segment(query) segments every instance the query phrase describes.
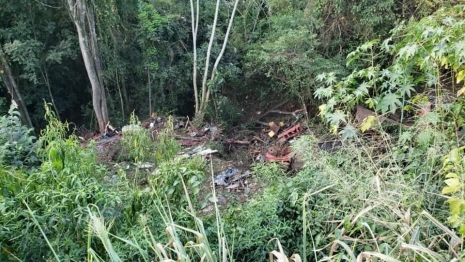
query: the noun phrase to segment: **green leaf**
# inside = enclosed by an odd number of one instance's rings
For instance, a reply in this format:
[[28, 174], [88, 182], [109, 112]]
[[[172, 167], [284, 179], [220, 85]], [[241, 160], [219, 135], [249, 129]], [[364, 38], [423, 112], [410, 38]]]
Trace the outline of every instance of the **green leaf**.
[[319, 73], [316, 77], [317, 80], [321, 82], [323, 82], [325, 80], [326, 76], [326, 74], [324, 73], [320, 74]]
[[408, 82], [403, 83], [400, 87], [399, 90], [401, 94], [401, 96], [403, 96], [407, 95], [407, 97], [409, 97], [411, 96], [411, 92], [415, 90], [413, 87], [413, 84]]
[[328, 117], [328, 121], [331, 125], [339, 127], [337, 126], [339, 126], [341, 122], [346, 122], [345, 119], [345, 114], [341, 111], [336, 111], [336, 112], [329, 115]]
[[451, 187], [458, 188], [462, 185], [461, 184], [460, 179], [456, 178], [449, 178], [444, 181], [446, 184], [447, 185]]
[[399, 56], [400, 58], [409, 59], [414, 56], [418, 49], [418, 45], [416, 44], [408, 44], [399, 50]]
[[402, 106], [401, 99], [400, 101], [400, 96], [394, 93], [388, 93], [383, 97], [378, 105], [378, 108], [383, 114], [389, 111], [390, 113], [394, 114], [397, 109]]
[[408, 131], [402, 133], [399, 139], [399, 143], [404, 144], [411, 141], [411, 140], [413, 136], [414, 135], [410, 132], [406, 132]]
[[449, 161], [453, 162], [454, 164], [458, 164], [460, 160], [459, 150], [458, 148], [454, 148], [449, 154]]
[[454, 173], [449, 173], [444, 177], [449, 178], [459, 178], [458, 174]]
[[327, 74], [325, 82], [327, 85], [331, 85], [336, 83], [336, 77], [334, 72], [330, 72], [332, 73]]
[[368, 83], [364, 82], [363, 83], [359, 85], [359, 86], [354, 92], [354, 94], [357, 98], [364, 95], [368, 94], [368, 89], [370, 86]]
[[460, 208], [463, 203], [463, 200], [460, 200], [455, 197], [452, 197], [446, 201], [449, 205], [451, 214], [460, 214]]
[[429, 129], [425, 129], [421, 131], [417, 136], [416, 142], [420, 145], [425, 147], [430, 145], [430, 143], [433, 137], [433, 134], [431, 130]]
[[455, 193], [457, 190], [457, 188], [451, 187], [444, 187], [442, 191], [442, 194], [448, 194]]
[[344, 127], [338, 134], [342, 136], [342, 140], [348, 140], [356, 138], [358, 134], [358, 129], [351, 125], [348, 125]]

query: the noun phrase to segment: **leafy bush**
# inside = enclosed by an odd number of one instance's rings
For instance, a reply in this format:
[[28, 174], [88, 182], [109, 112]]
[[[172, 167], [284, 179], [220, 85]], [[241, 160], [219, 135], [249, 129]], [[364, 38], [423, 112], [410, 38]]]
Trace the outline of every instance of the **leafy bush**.
[[157, 160], [161, 163], [172, 161], [181, 148], [178, 142], [173, 138], [172, 134], [174, 129], [173, 124], [173, 118], [169, 117], [166, 124], [164, 129], [158, 134], [156, 141], [155, 152], [155, 156]]
[[126, 126], [127, 130], [123, 130], [123, 137], [121, 140], [122, 151], [121, 154], [121, 158], [126, 158], [135, 162], [139, 162], [154, 161], [153, 153], [154, 149], [154, 144], [150, 137], [149, 131], [141, 127], [138, 119], [134, 112], [131, 115], [130, 122], [129, 126]]
[[[127, 192], [118, 190], [118, 184], [101, 184], [105, 173], [105, 168], [98, 164], [96, 158], [96, 148], [91, 144], [86, 148], [82, 148], [76, 136], [65, 138], [67, 126], [54, 118], [52, 111], [46, 107], [49, 124], [42, 134], [40, 141], [43, 147], [40, 152], [44, 161], [39, 172], [26, 175], [19, 171], [0, 169], [0, 184], [2, 188], [0, 199], [0, 209], [2, 214], [0, 218], [0, 245], [6, 252], [26, 261], [39, 261], [51, 259], [53, 255], [43, 238], [47, 239], [60, 258], [66, 261], [85, 257], [87, 252], [86, 247], [88, 243], [87, 229], [89, 216], [87, 210], [87, 205], [94, 205], [100, 209], [105, 217], [117, 220], [121, 218], [125, 208], [124, 201]], [[99, 246], [93, 246], [94, 249], [99, 250]]]
[[[392, 113], [400, 113], [400, 122], [405, 121], [405, 116], [414, 109], [421, 109], [428, 100], [422, 101], [416, 93], [424, 92], [421, 97], [433, 92], [435, 98], [431, 103], [440, 107], [450, 99], [450, 88], [455, 93], [455, 83], [463, 83], [465, 75], [465, 67], [463, 63], [463, 52], [465, 48], [462, 43], [465, 30], [464, 5], [458, 5], [451, 8], [444, 8], [437, 11], [434, 15], [424, 18], [419, 21], [412, 21], [407, 25], [401, 24], [393, 30], [391, 36], [383, 41], [376, 39], [363, 44], [347, 56], [347, 65], [357, 64], [358, 69], [353, 71], [350, 75], [338, 79], [336, 73], [321, 73], [317, 78], [320, 82], [320, 86], [314, 93], [316, 98], [325, 100], [324, 104], [320, 106], [321, 114], [325, 121], [329, 123], [333, 132], [337, 133], [338, 129], [348, 123], [347, 112], [351, 110], [358, 104], [363, 104], [381, 114]], [[460, 113], [456, 113], [452, 119], [457, 129], [464, 120]], [[451, 86], [447, 86], [444, 81], [449, 75], [453, 77]], [[465, 92], [465, 86], [457, 91], [457, 97], [462, 97]], [[392, 62], [387, 62], [392, 58]]]
[[36, 138], [31, 134], [34, 129], [29, 129], [25, 126], [21, 124], [20, 115], [16, 108], [12, 105], [9, 110], [7, 115], [0, 117], [0, 165], [18, 167], [25, 165], [31, 165], [37, 162], [38, 160], [35, 153], [37, 147]]
[[464, 197], [465, 187], [465, 157], [463, 157], [465, 147], [453, 149], [450, 153], [445, 156], [443, 164], [444, 165], [443, 172], [445, 175], [446, 180], [444, 181], [446, 185], [443, 189], [441, 194], [450, 195], [452, 196], [446, 201], [449, 205], [450, 211], [449, 221], [453, 228], [458, 228], [458, 233], [465, 237], [465, 201]]
[[205, 177], [204, 172], [205, 164], [202, 158], [194, 158], [180, 161], [164, 162], [160, 164], [154, 176], [149, 179], [151, 186], [162, 196], [168, 197], [172, 203], [176, 203], [177, 205], [186, 204], [184, 197], [183, 181], [194, 200], [200, 191], [200, 185]]

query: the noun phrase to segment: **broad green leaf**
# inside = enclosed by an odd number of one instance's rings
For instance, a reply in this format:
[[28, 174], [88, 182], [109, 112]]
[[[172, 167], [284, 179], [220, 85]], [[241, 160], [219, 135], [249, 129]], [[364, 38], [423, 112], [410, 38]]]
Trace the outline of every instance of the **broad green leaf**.
[[407, 97], [409, 97], [411, 96], [411, 92], [415, 90], [412, 83], [404, 82], [406, 83], [404, 83], [400, 86], [399, 90], [403, 96], [407, 95]]
[[376, 74], [377, 71], [375, 67], [369, 67], [366, 72], [366, 75], [370, 80], [374, 78]]
[[408, 59], [414, 56], [418, 49], [418, 45], [416, 44], [408, 44], [399, 50], [399, 57], [402, 58]]
[[358, 134], [358, 129], [351, 125], [346, 125], [339, 133], [340, 136], [341, 134], [342, 140], [348, 140], [356, 138]]
[[465, 235], [465, 224], [461, 224], [458, 231], [460, 233], [458, 234]]
[[327, 74], [325, 82], [326, 84], [331, 85], [335, 83], [336, 83], [336, 77], [335, 73], [331, 72], [332, 73]]
[[450, 194], [455, 192], [459, 189], [458, 188], [452, 187], [444, 187], [442, 191], [442, 194]]
[[403, 132], [399, 139], [399, 141], [401, 144], [405, 144], [407, 142], [411, 141], [411, 140], [413, 136], [411, 132]]
[[462, 185], [461, 184], [460, 179], [456, 178], [449, 178], [444, 181], [449, 187], [458, 188]]
[[338, 127], [339, 126], [333, 125], [330, 126], [330, 131], [331, 133], [336, 135], [338, 132], [337, 133]]
[[339, 126], [341, 122], [346, 122], [345, 118], [345, 114], [341, 111], [336, 111], [328, 116], [328, 121], [331, 125], [338, 126]]
[[449, 203], [450, 207], [450, 210], [451, 214], [460, 214], [460, 208], [463, 203], [463, 200], [460, 200], [455, 197], [453, 197], [449, 199], [445, 202]]
[[458, 163], [460, 159], [459, 153], [459, 149], [458, 148], [454, 148], [449, 154], [449, 159], [448, 157], [449, 161], [450, 161], [454, 163]]
[[457, 178], [458, 179], [459, 178], [458, 174], [454, 173], [449, 173], [444, 177], [449, 178]]
[[326, 78], [326, 74], [324, 73], [317, 75], [316, 78], [317, 80], [322, 82]]
[[368, 83], [364, 82], [363, 83], [359, 85], [359, 86], [354, 92], [354, 94], [357, 98], [366, 94], [368, 94], [368, 88], [370, 88], [370, 85]]
[[382, 111], [383, 114], [389, 111], [389, 112], [394, 114], [397, 109], [402, 106], [401, 99], [400, 101], [400, 96], [394, 93], [388, 93], [383, 97], [378, 105], [378, 109]]
[[417, 136], [416, 142], [420, 145], [423, 146], [429, 146], [431, 141], [433, 137], [433, 134], [431, 130], [429, 129], [425, 129], [421, 131]]
[[368, 107], [369, 108], [373, 108], [377, 106], [378, 102], [375, 98], [368, 98], [365, 102], [365, 103]]

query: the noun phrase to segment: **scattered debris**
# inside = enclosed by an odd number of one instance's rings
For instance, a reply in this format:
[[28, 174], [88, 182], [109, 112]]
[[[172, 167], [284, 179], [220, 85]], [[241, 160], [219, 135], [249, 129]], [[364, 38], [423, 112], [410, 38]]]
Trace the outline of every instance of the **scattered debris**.
[[342, 145], [342, 141], [338, 140], [333, 140], [335, 141], [326, 141], [317, 143], [318, 148], [325, 151], [330, 152], [334, 152], [338, 150]]
[[149, 169], [154, 167], [154, 164], [150, 163], [134, 163], [135, 166], [139, 169]]
[[270, 137], [274, 137], [279, 131], [280, 130], [280, 126], [276, 125], [275, 122], [271, 121], [273, 122], [269, 122], [269, 124], [270, 130], [268, 134]]
[[205, 148], [201, 146], [199, 146], [195, 148], [190, 150], [187, 152], [180, 152], [180, 158], [191, 158], [197, 155], [203, 156], [207, 156], [218, 152], [218, 150], [213, 150], [209, 148]]
[[216, 176], [214, 181], [216, 185], [228, 186], [230, 178], [234, 176], [239, 170], [233, 167], [228, 167], [227, 169], [218, 175]]
[[250, 145], [251, 142], [249, 141], [242, 141], [234, 139], [226, 139], [225, 142], [227, 144], [233, 144], [246, 145]]
[[130, 135], [135, 132], [140, 131], [143, 129], [140, 125], [130, 124], [132, 125], [129, 125], [123, 126], [122, 130], [122, 134], [125, 135]]
[[269, 153], [267, 153], [266, 152], [265, 157], [267, 161], [268, 162], [279, 162], [287, 166], [288, 166], [291, 164], [292, 156], [292, 152], [291, 152], [287, 154], [282, 156], [275, 156]]
[[392, 124], [397, 125], [401, 125], [406, 127], [410, 125], [411, 124], [404, 123], [400, 123], [400, 119], [396, 119], [396, 120], [390, 118], [386, 116], [381, 116], [377, 115], [374, 111], [368, 109], [360, 105], [356, 105], [356, 112], [355, 117], [358, 123], [362, 124], [367, 117], [372, 116], [376, 117], [379, 121], [379, 123], [386, 121]]
[[303, 130], [303, 129], [300, 124], [298, 124], [286, 130], [277, 136], [280, 140], [282, 138], [289, 139], [296, 136], [302, 132]]

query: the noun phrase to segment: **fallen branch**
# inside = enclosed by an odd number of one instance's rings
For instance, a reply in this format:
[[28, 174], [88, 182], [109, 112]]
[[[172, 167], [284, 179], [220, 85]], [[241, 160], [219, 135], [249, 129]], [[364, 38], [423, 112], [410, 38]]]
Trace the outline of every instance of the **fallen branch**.
[[206, 139], [203, 137], [193, 137], [183, 136], [175, 134], [172, 136], [176, 139], [182, 140], [195, 141], [203, 141]]
[[244, 141], [232, 139], [227, 139], [225, 142], [225, 143], [230, 144], [248, 145], [250, 144], [250, 141]]

